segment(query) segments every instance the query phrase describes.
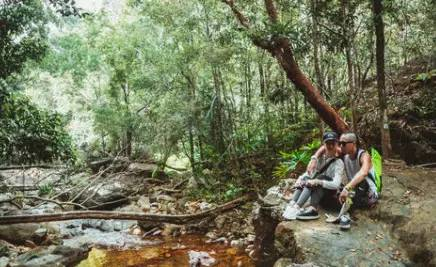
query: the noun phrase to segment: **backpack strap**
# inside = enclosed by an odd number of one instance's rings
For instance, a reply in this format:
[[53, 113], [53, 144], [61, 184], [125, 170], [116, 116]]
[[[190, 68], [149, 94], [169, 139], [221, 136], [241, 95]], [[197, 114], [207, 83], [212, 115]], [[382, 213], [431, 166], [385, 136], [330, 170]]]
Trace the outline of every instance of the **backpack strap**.
[[[369, 155], [369, 152], [363, 149], [358, 149], [357, 156], [358, 158], [359, 166], [361, 166], [361, 162], [360, 162], [362, 154], [365, 152], [367, 152]], [[368, 177], [374, 182], [374, 184], [376, 183], [374, 175], [372, 171], [373, 171], [373, 167], [372, 166], [368, 173]]]
[[336, 157], [329, 159], [325, 164], [321, 166], [319, 170], [315, 172], [312, 178], [313, 179], [314, 179], [320, 174], [324, 172], [332, 163], [338, 159], [339, 158]]

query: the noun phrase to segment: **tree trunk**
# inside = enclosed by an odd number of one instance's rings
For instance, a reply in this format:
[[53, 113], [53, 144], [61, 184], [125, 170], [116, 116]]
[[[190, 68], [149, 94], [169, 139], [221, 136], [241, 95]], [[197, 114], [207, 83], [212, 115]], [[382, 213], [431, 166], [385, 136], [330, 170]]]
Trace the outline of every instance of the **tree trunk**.
[[376, 37], [376, 58], [377, 80], [378, 95], [379, 99], [380, 117], [381, 143], [382, 147], [382, 151], [384, 158], [389, 158], [391, 154], [391, 144], [390, 139], [389, 124], [387, 114], [387, 105], [385, 87], [384, 52], [385, 46], [384, 31], [383, 16], [382, 12], [383, 12], [382, 0], [373, 0], [373, 9], [374, 21]]
[[125, 152], [126, 157], [130, 158], [132, 153], [132, 147], [133, 131], [131, 119], [130, 114], [130, 104], [129, 97], [130, 93], [129, 86], [128, 82], [126, 81], [124, 86], [122, 87], [124, 96], [124, 102], [126, 106], [127, 112], [129, 116], [128, 119], [128, 125], [126, 129], [125, 136], [125, 142], [124, 146]]
[[265, 76], [262, 62], [259, 62], [258, 65], [260, 94], [261, 100], [263, 104], [263, 111], [264, 127], [264, 131], [266, 136], [268, 147], [272, 148], [273, 144], [271, 137], [272, 137], [270, 129], [270, 119], [269, 108], [268, 99], [267, 88], [265, 80]]
[[[278, 37], [275, 41], [276, 45], [270, 47], [268, 51], [276, 58], [286, 73], [289, 80], [291, 80], [296, 87], [304, 96], [306, 100], [315, 110], [324, 121], [335, 131], [340, 134], [348, 130], [348, 126], [331, 106], [326, 102], [317, 89], [311, 83], [301, 70], [294, 58], [292, 50], [289, 43], [289, 39]], [[256, 41], [255, 44], [264, 46]]]
[[212, 66], [212, 73], [214, 82], [215, 96], [215, 101], [213, 105], [213, 128], [211, 129], [214, 134], [215, 140], [214, 144], [218, 152], [222, 155], [225, 151], [224, 137], [223, 130], [223, 118], [222, 107], [221, 88], [219, 80], [218, 71], [216, 67]]
[[198, 133], [198, 138], [200, 139], [199, 127], [198, 124], [198, 113], [196, 109], [196, 86], [197, 88], [195, 76], [189, 72], [184, 72], [182, 69], [181, 73], [185, 78], [188, 84], [190, 101], [191, 107], [195, 107], [191, 111], [188, 128], [190, 151], [189, 159], [194, 177], [196, 172], [196, 164], [194, 155], [195, 151], [194, 133], [194, 129], [196, 129]]
[[342, 0], [341, 2], [342, 24], [342, 32], [343, 40], [345, 48], [345, 53], [347, 65], [347, 75], [348, 79], [347, 81], [349, 92], [349, 105], [351, 112], [352, 131], [356, 132], [357, 128], [357, 118], [355, 98], [355, 88], [354, 81], [352, 55], [351, 51], [352, 47], [352, 42], [350, 34], [350, 29], [349, 29], [352, 25], [350, 19], [351, 16], [348, 14], [349, 10], [348, 4], [348, 0]]

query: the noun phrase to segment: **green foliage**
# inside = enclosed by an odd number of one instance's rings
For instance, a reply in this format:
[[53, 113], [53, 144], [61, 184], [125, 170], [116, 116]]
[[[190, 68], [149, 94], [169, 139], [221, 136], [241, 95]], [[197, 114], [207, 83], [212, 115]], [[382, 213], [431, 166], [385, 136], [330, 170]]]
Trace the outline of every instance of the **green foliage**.
[[71, 138], [65, 130], [65, 122], [59, 114], [40, 110], [30, 103], [26, 97], [18, 94], [11, 94], [4, 101], [1, 107], [2, 113], [0, 119], [1, 128], [0, 129], [0, 161], [10, 163], [31, 163], [40, 161], [45, 162], [50, 162], [56, 160], [70, 160], [74, 161], [75, 157]]
[[288, 176], [292, 172], [296, 170], [298, 166], [305, 166], [309, 163], [311, 155], [319, 148], [321, 144], [319, 140], [315, 140], [310, 143], [301, 147], [300, 148], [290, 152], [286, 152], [280, 151], [280, 155], [282, 162], [274, 169], [273, 175], [277, 178], [284, 178]]
[[224, 193], [224, 199], [227, 201], [235, 198], [239, 195], [244, 191], [244, 189], [243, 187], [239, 187], [233, 184], [234, 183], [231, 183], [227, 184], [227, 187]]
[[26, 60], [38, 60], [43, 56], [47, 48], [45, 24], [48, 20], [43, 5], [40, 0], [27, 0], [25, 1], [9, 1], [0, 5], [0, 51], [1, 55], [0, 60], [0, 79], [4, 79], [14, 73], [20, 73]]
[[210, 203], [224, 202], [229, 201], [238, 197], [245, 192], [245, 187], [241, 186], [234, 182], [229, 182], [227, 183], [219, 183], [209, 186], [202, 186], [194, 190], [190, 191], [188, 195], [192, 198], [197, 200], [199, 199], [203, 199]]
[[54, 185], [50, 183], [48, 183], [38, 186], [38, 195], [41, 196], [47, 195], [51, 193], [53, 191]]
[[426, 72], [422, 73], [418, 73], [415, 78], [416, 81], [426, 81], [432, 79], [432, 77], [436, 77], [436, 69], [433, 69], [433, 70]]
[[[224, 198], [227, 191], [232, 195], [237, 192], [225, 183], [238, 175], [241, 180], [251, 176], [251, 172], [262, 173], [262, 177], [270, 177], [270, 173], [265, 174], [247, 159], [252, 155], [259, 155], [265, 159], [275, 158], [277, 151], [294, 149], [301, 144], [317, 125], [316, 115], [271, 55], [253, 45], [251, 38], [271, 40], [279, 36], [290, 38], [294, 56], [302, 70], [316, 84], [324, 80], [323, 94], [348, 122], [351, 118], [350, 95], [347, 85], [347, 59], [344, 48], [350, 44], [357, 93], [375, 73], [374, 54], [373, 20], [368, 2], [352, 0], [348, 2], [347, 16], [343, 16], [341, 1], [309, 1], [303, 2], [275, 1], [280, 14], [279, 23], [271, 23], [265, 11], [264, 3], [253, 1], [238, 1], [235, 7], [246, 16], [253, 27], [250, 31], [241, 30], [230, 9], [220, 1], [209, 0], [195, 1], [170, 1], [130, 0], [119, 16], [110, 17], [111, 12], [98, 12], [84, 19], [60, 19], [59, 26], [49, 38], [49, 52], [41, 64], [34, 64], [26, 70], [39, 82], [27, 91], [41, 92], [40, 84], [55, 79], [60, 86], [53, 85], [43, 106], [61, 105], [53, 95], [60, 94], [77, 106], [64, 112], [82, 125], [89, 125], [89, 137], [82, 147], [89, 155], [98, 156], [118, 153], [130, 145], [133, 149], [131, 156], [145, 157], [148, 152], [160, 161], [165, 161], [169, 155], [181, 152], [196, 166], [195, 175], [201, 175], [201, 169], [207, 168], [224, 174], [219, 180], [222, 184], [219, 188], [201, 189], [212, 197]], [[388, 70], [429, 49], [430, 36], [426, 31], [430, 15], [429, 0], [420, 1], [412, 0], [402, 5], [393, 1], [386, 3], [386, 33], [389, 38], [386, 61]], [[310, 147], [282, 154], [284, 162], [275, 170], [280, 178], [308, 162]], [[318, 57], [321, 77], [315, 77], [314, 38], [318, 38]], [[318, 34], [314, 35], [314, 17], [318, 23]], [[346, 28], [352, 42], [348, 44], [344, 34]], [[427, 80], [429, 75], [417, 75], [417, 80]], [[317, 10], [312, 10], [310, 3], [317, 2]], [[429, 117], [429, 110], [418, 110]]]

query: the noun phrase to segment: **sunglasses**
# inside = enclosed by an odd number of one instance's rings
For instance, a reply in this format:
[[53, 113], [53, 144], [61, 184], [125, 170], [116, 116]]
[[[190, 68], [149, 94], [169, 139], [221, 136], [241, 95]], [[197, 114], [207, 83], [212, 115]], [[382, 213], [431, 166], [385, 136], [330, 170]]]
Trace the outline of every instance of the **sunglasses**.
[[339, 142], [338, 142], [340, 146], [344, 146], [349, 143], [353, 143], [353, 141], [341, 141]]

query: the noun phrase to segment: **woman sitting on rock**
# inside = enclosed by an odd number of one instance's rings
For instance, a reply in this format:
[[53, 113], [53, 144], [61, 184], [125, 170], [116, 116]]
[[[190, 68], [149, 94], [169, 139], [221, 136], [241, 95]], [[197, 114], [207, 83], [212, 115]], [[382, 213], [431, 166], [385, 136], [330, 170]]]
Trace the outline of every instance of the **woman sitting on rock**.
[[[317, 165], [316, 170], [312, 173], [306, 172], [298, 178], [294, 186], [295, 190], [293, 198], [287, 206], [283, 214], [284, 219], [291, 220], [291, 219], [310, 220], [319, 218], [318, 210], [320, 202], [330, 202], [334, 204], [338, 202], [336, 196], [342, 181], [345, 176], [344, 169], [344, 162], [338, 157], [338, 137], [336, 133], [332, 132], [326, 132], [323, 136], [323, 141], [325, 149], [325, 152], [321, 158], [313, 158], [310, 160], [317, 160]], [[310, 206], [304, 209], [303, 206], [310, 196]]]

